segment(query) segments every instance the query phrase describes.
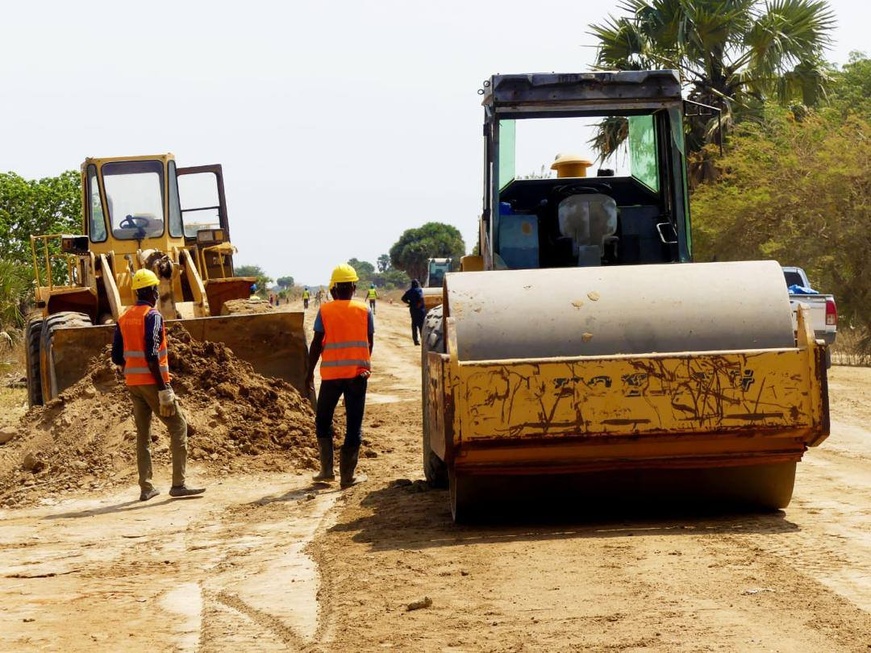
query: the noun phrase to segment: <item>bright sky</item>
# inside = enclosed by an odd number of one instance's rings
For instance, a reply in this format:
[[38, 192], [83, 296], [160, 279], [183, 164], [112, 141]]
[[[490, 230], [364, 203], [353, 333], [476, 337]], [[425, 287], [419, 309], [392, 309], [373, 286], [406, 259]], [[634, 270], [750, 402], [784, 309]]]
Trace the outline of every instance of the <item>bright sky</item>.
[[[490, 74], [543, 71], [576, 72], [590, 68], [594, 54], [587, 26], [617, 11], [617, 3], [570, 0], [448, 0], [426, 3], [403, 0], [335, 0], [331, 2], [227, 2], [223, 0], [154, 0], [150, 2], [45, 0], [7, 3], [0, 27], [0, 76], [5, 90], [0, 106], [0, 169], [36, 179], [78, 168], [84, 157], [174, 152], [180, 166], [223, 163], [236, 263], [260, 265], [272, 278], [288, 275], [309, 286], [326, 282], [334, 265], [353, 257], [375, 263], [406, 230], [434, 220], [459, 227], [469, 249], [475, 244], [481, 200], [482, 113], [476, 92]], [[843, 65], [853, 49], [871, 53], [867, 35], [871, 9], [868, 0], [829, 0], [839, 22], [829, 60]]]

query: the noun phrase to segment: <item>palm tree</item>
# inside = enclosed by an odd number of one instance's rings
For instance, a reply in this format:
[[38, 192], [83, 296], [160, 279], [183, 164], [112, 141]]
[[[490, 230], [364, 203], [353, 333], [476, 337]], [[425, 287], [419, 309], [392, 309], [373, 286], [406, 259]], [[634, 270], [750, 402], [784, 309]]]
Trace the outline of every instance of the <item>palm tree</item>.
[[[630, 15], [617, 18], [610, 16], [602, 25], [591, 25], [591, 34], [599, 39], [597, 66], [604, 69], [642, 70], [667, 68], [678, 70], [686, 87], [688, 100], [719, 108], [720, 115], [691, 117], [688, 144], [689, 151], [698, 151], [707, 144], [720, 142], [737, 121], [760, 118], [765, 99], [775, 99], [785, 105], [795, 102], [813, 106], [825, 97], [828, 68], [822, 58], [824, 48], [831, 42], [830, 34], [835, 25], [834, 15], [824, 0], [627, 0], [618, 7]], [[600, 124], [600, 133], [592, 140], [603, 160], [612, 154], [621, 141], [619, 127], [614, 120]]]

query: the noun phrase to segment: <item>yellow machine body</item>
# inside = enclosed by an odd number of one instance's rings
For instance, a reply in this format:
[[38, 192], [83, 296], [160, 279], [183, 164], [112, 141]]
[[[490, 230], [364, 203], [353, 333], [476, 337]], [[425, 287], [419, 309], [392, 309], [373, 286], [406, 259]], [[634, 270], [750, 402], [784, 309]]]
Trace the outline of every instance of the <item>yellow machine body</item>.
[[[216, 165], [177, 169], [173, 154], [86, 159], [82, 166], [83, 235], [36, 235], [31, 237], [36, 283], [36, 300], [42, 314], [31, 318], [27, 326], [29, 398], [31, 405], [47, 402], [79, 379], [86, 370], [88, 361], [112, 340], [113, 324], [136, 299], [130, 283], [137, 269], [151, 268], [160, 279], [158, 308], [168, 322], [179, 322], [197, 339], [223, 343], [262, 374], [286, 379], [303, 394], [307, 363], [307, 348], [302, 313], [280, 311], [227, 316], [226, 302], [249, 298], [254, 277], [235, 276], [232, 258], [236, 250], [230, 242], [221, 166]], [[179, 179], [192, 184], [193, 201], [181, 193]]]
[[[737, 494], [769, 508], [784, 508], [791, 499], [795, 465], [808, 447], [820, 444], [829, 433], [825, 349], [800, 311], [797, 335], [792, 331], [790, 310], [781, 300], [779, 267], [773, 262], [652, 266], [648, 272], [665, 283], [652, 292], [623, 284], [631, 269], [558, 271], [529, 271], [510, 281], [519, 293], [528, 293], [526, 309], [539, 319], [519, 322], [509, 308], [518, 297], [505, 288], [512, 274], [500, 272], [449, 275], [446, 286], [445, 352], [427, 352], [423, 387], [430, 449], [448, 468], [456, 512], [468, 509], [469, 495], [482, 477], [575, 474], [614, 478], [618, 472], [683, 470], [695, 472], [694, 490], [719, 474], [721, 485], [745, 487]], [[746, 304], [721, 313], [700, 295], [718, 291], [717, 278], [730, 286], [753, 282], [755, 292]], [[585, 292], [558, 292], [547, 298], [536, 293], [550, 286], [557, 274]], [[678, 304], [671, 293], [658, 299], [654, 296], [660, 287], [675, 289], [683, 284], [700, 290], [698, 298], [684, 292]], [[721, 327], [704, 329], [703, 325], [724, 322]], [[738, 350], [737, 342], [756, 343]], [[504, 308], [490, 301], [499, 296]], [[543, 356], [548, 349], [562, 355]], [[573, 350], [587, 355], [565, 355]]]
[[[460, 272], [446, 273], [439, 305], [428, 311], [422, 334], [422, 462], [428, 483], [450, 489], [452, 515], [458, 522], [495, 507], [513, 507], [544, 486], [544, 502], [604, 503], [626, 493], [629, 503], [695, 499], [703, 504], [740, 503], [768, 509], [785, 508], [792, 496], [796, 465], [808, 447], [820, 444], [829, 433], [825, 342], [817, 341], [802, 311], [794, 319], [782, 270], [776, 261], [694, 263], [684, 140], [685, 102], [678, 73], [661, 70], [491, 75], [480, 91], [484, 113], [484, 191], [477, 252], [462, 259]], [[594, 157], [583, 157], [584, 170], [562, 167], [557, 176], [527, 174], [544, 162], [523, 157], [539, 156], [545, 142], [557, 152], [583, 147], [582, 131], [613, 144], [615, 168], [586, 169]]]

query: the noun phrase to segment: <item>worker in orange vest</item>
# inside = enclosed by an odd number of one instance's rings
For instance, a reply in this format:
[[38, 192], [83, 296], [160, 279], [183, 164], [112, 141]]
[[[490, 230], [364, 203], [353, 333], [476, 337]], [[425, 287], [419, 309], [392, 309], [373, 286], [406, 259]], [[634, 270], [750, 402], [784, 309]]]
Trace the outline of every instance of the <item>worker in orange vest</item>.
[[332, 482], [335, 478], [333, 464], [334, 458], [332, 420], [339, 399], [344, 397], [346, 416], [346, 434], [340, 453], [340, 487], [345, 488], [366, 480], [364, 476], [355, 474], [362, 437], [362, 426], [368, 381], [371, 369], [370, 361], [374, 340], [374, 321], [371, 311], [364, 302], [354, 299], [358, 277], [355, 269], [348, 264], [341, 264], [333, 270], [329, 289], [334, 301], [321, 304], [313, 326], [314, 335], [310, 350], [306, 387], [314, 392], [314, 370], [320, 358], [321, 387], [318, 395], [315, 424], [320, 457], [320, 472], [312, 478], [317, 482]]
[[159, 297], [159, 278], [150, 270], [140, 269], [134, 274], [131, 286], [137, 297], [137, 303], [126, 310], [120, 317], [116, 326], [112, 348], [112, 361], [123, 368], [125, 380], [132, 404], [137, 434], [137, 460], [141, 501], [147, 501], [160, 493], [152, 482], [152, 464], [150, 448], [152, 414], [156, 413], [170, 433], [173, 473], [172, 486], [169, 492], [171, 497], [185, 497], [202, 494], [206, 489], [186, 487], [185, 480], [187, 449], [187, 424], [170, 384], [167, 344], [163, 317], [155, 307]]

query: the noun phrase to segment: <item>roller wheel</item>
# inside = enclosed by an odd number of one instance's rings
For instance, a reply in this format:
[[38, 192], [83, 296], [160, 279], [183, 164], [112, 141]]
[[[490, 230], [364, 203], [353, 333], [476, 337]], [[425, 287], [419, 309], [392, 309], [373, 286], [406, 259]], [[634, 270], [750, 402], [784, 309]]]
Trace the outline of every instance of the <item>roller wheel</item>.
[[27, 385], [28, 403], [30, 407], [43, 405], [40, 365], [40, 348], [43, 319], [41, 315], [35, 315], [28, 319], [25, 332]]
[[[60, 328], [92, 326], [92, 321], [87, 314], [76, 312], [60, 312], [45, 318], [42, 322], [40, 339], [39, 356], [41, 372], [41, 386], [43, 403], [55, 398], [60, 392], [57, 382], [54, 366], [54, 359], [52, 347], [54, 333]], [[88, 361], [81, 361], [83, 368]]]
[[777, 510], [786, 508], [789, 504], [793, 493], [797, 462], [780, 463], [736, 468], [731, 474], [735, 476], [730, 481], [732, 491], [736, 493], [735, 497], [736, 501], [765, 510]]
[[427, 390], [426, 381], [428, 377], [428, 351], [445, 353], [443, 326], [443, 306], [436, 306], [427, 313], [422, 330], [421, 364], [422, 372], [422, 421], [423, 425], [422, 442], [422, 448], [423, 466], [426, 480], [432, 487], [447, 488], [448, 484], [447, 465], [433, 451], [430, 444], [430, 430], [428, 417], [429, 407], [429, 394]]
[[480, 499], [477, 495], [477, 487], [474, 477], [463, 474], [457, 474], [452, 468], [449, 473], [449, 481], [451, 512], [454, 522], [458, 524], [467, 524], [475, 521], [481, 517], [480, 507], [481, 509]]
[[675, 506], [682, 506], [717, 510], [730, 508], [770, 511], [786, 508], [791, 500], [795, 480], [796, 462], [683, 470], [659, 470], [649, 474], [620, 476], [607, 479], [626, 492], [626, 498], [636, 497], [644, 505], [675, 502]]

